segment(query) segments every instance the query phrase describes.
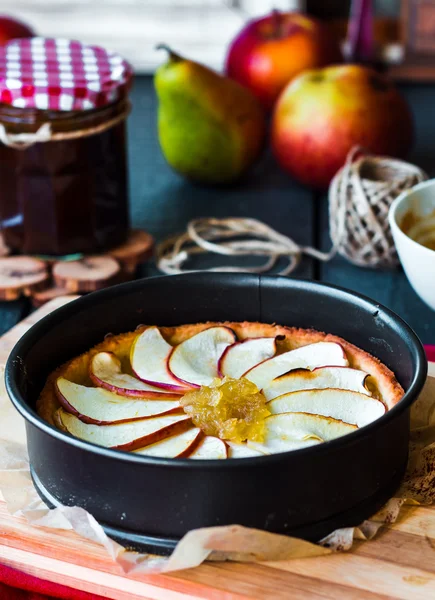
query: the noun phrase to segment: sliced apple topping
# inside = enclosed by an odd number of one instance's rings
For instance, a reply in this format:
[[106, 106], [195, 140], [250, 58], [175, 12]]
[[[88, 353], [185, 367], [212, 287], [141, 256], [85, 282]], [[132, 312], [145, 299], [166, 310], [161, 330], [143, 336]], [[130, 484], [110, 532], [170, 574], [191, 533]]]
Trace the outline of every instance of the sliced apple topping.
[[219, 362], [218, 370], [220, 376], [228, 376], [234, 378], [239, 378], [247, 371], [261, 362], [274, 356], [276, 351], [276, 338], [255, 338], [253, 339], [247, 339], [233, 344], [225, 350]]
[[365, 372], [347, 367], [318, 367], [311, 371], [307, 369], [297, 369], [274, 379], [262, 390], [268, 401], [283, 394], [299, 390], [332, 388], [355, 391], [362, 394], [371, 395], [369, 391], [365, 386], [365, 382], [368, 376]]
[[153, 456], [167, 458], [180, 458], [187, 457], [196, 446], [202, 434], [200, 428], [191, 428], [191, 429], [173, 436], [135, 451], [134, 453], [149, 456]]
[[122, 373], [120, 360], [111, 352], [101, 352], [94, 355], [90, 363], [89, 374], [91, 379], [95, 385], [116, 393], [123, 396], [137, 398], [157, 398], [169, 400], [174, 400], [180, 398], [173, 392], [166, 391], [159, 388], [145, 383], [139, 379], [128, 374]]
[[58, 378], [55, 387], [56, 395], [60, 403], [66, 411], [77, 416], [82, 421], [86, 423], [93, 423], [98, 425], [136, 420], [174, 412], [180, 410], [180, 403], [176, 400], [163, 401], [155, 400], [131, 400], [109, 391], [101, 388], [88, 387], [73, 383], [63, 378]]
[[200, 442], [193, 452], [189, 456], [189, 458], [194, 459], [214, 460], [219, 459], [227, 459], [227, 447], [223, 441], [216, 437], [209, 436], [205, 436]]
[[226, 348], [234, 343], [236, 339], [235, 333], [227, 327], [221, 326], [217, 326], [205, 330], [195, 335], [176, 346], [174, 348], [169, 358], [169, 369], [178, 380], [184, 383], [193, 385], [197, 387], [203, 385], [209, 385], [218, 375], [218, 362]]
[[62, 408], [55, 412], [55, 421], [60, 428], [85, 441], [150, 457], [206, 459], [247, 458], [305, 448], [348, 434], [382, 416], [386, 410], [384, 403], [377, 399], [368, 373], [350, 367], [343, 346], [338, 343], [325, 341], [310, 344], [277, 354], [277, 337], [250, 338], [240, 341], [233, 330], [224, 325], [210, 326], [175, 346], [167, 342], [157, 327], [149, 327], [136, 336], [130, 350], [130, 365], [111, 352], [98, 352], [90, 357], [89, 376], [95, 387], [80, 385], [61, 377], [56, 380], [54, 390]]
[[259, 451], [252, 448], [246, 444], [242, 443], [226, 442], [228, 449], [228, 458], [240, 458], [264, 456], [264, 453]]
[[381, 401], [355, 391], [328, 388], [330, 389], [296, 391], [282, 395], [269, 402], [267, 406], [272, 414], [302, 412], [330, 417], [361, 427], [377, 419], [385, 413], [385, 406]]
[[288, 451], [306, 447], [334, 439], [355, 431], [357, 427], [353, 425], [328, 417], [300, 412], [271, 415], [265, 419], [265, 435], [263, 443], [252, 442], [248, 442], [248, 446], [266, 454], [270, 454]]
[[55, 420], [60, 427], [75, 437], [98, 445], [115, 449], [131, 451], [149, 445], [186, 430], [190, 424], [190, 418], [185, 414], [161, 416], [118, 424], [103, 425], [87, 424], [83, 422], [77, 417], [60, 408], [55, 412]]
[[150, 327], [137, 336], [132, 345], [130, 353], [130, 360], [133, 371], [140, 379], [151, 385], [168, 390], [182, 393], [186, 391], [186, 386], [180, 380], [175, 378], [168, 367], [168, 361], [173, 348], [163, 337], [157, 327]]
[[248, 441], [247, 443], [247, 447], [260, 453], [267, 455], [301, 449], [320, 444], [324, 441], [324, 440], [313, 437], [309, 437], [299, 440], [294, 439], [289, 436], [283, 438], [275, 436], [275, 432], [270, 432], [267, 438], [263, 443]]
[[256, 384], [259, 389], [263, 389], [269, 385], [274, 379], [294, 369], [308, 369], [312, 370], [318, 367], [327, 365], [334, 366], [348, 366], [348, 361], [342, 346], [333, 342], [317, 342], [281, 354], [267, 360], [254, 367], [245, 373], [244, 377]]

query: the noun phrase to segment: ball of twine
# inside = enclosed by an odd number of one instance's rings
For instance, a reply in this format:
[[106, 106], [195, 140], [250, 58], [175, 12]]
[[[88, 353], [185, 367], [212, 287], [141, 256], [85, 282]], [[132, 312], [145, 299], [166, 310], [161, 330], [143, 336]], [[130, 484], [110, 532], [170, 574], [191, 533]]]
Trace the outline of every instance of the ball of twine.
[[264, 262], [258, 266], [250, 267], [239, 265], [218, 265], [202, 270], [213, 271], [264, 273], [271, 271], [282, 258], [287, 262], [278, 274], [287, 275], [294, 271], [304, 254], [321, 261], [328, 261], [339, 253], [355, 264], [362, 266], [380, 267], [393, 266], [398, 262], [388, 222], [388, 210], [395, 197], [404, 190], [427, 178], [422, 170], [411, 164], [386, 157], [372, 156], [356, 146], [349, 154], [345, 164], [332, 181], [329, 192], [329, 218], [332, 247], [327, 253], [308, 246], [300, 246], [291, 238], [280, 233], [260, 221], [250, 218], [200, 218], [190, 221], [185, 232], [171, 237], [159, 244], [156, 250], [157, 267], [166, 274], [176, 274], [194, 270], [184, 266], [191, 257], [208, 252], [217, 256], [253, 256], [264, 257]]
[[356, 265], [376, 267], [391, 267], [399, 263], [388, 221], [388, 212], [393, 200], [403, 191], [426, 179], [426, 173], [419, 168], [409, 163], [387, 157], [372, 156], [357, 146], [349, 154], [345, 164], [332, 180], [329, 191], [329, 218], [330, 234], [333, 245], [337, 252]]

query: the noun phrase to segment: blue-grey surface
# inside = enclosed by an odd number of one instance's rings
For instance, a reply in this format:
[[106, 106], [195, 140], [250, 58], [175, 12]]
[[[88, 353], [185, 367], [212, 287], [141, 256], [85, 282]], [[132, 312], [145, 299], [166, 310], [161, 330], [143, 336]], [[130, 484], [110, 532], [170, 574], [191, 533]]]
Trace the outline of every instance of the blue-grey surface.
[[[169, 169], [159, 149], [156, 132], [156, 101], [150, 77], [137, 78], [132, 96], [134, 108], [129, 121], [129, 148], [131, 217], [133, 226], [147, 229], [159, 240], [171, 234], [184, 230], [186, 224], [191, 218], [203, 216], [246, 216], [258, 218], [304, 245], [317, 245], [327, 249], [330, 244], [326, 218], [327, 214], [326, 198], [316, 197], [307, 189], [295, 183], [278, 168], [270, 154], [266, 153], [255, 167], [237, 185], [226, 188], [205, 188], [188, 183]], [[423, 304], [412, 290], [401, 270], [377, 271], [355, 267], [338, 257], [329, 263], [321, 265], [305, 258], [294, 274], [299, 277], [319, 279], [358, 291], [377, 300], [393, 309], [408, 321], [425, 343], [435, 343], [435, 313]], [[416, 116], [418, 142], [411, 158], [430, 173], [435, 175], [435, 122], [433, 110], [435, 95], [435, 86], [410, 86], [404, 89]], [[0, 334], [7, 330], [30, 310], [29, 302], [23, 299], [12, 303], [0, 303]], [[145, 275], [157, 272], [152, 265], [145, 265], [140, 272]]]
[[[290, 181], [287, 175], [279, 169], [270, 153], [266, 152], [252, 170], [236, 185], [229, 187], [203, 187], [189, 183], [170, 169], [159, 149], [156, 127], [156, 100], [150, 78], [141, 78], [136, 81], [133, 97], [134, 107], [129, 126], [130, 175], [132, 216], [132, 222], [135, 227], [145, 228], [158, 239], [183, 230], [190, 219], [205, 216], [225, 217], [230, 216], [246, 216], [258, 218], [275, 228], [294, 237], [298, 243], [313, 244], [313, 199], [309, 190]], [[312, 277], [312, 262], [307, 259], [299, 267], [297, 273], [300, 277]]]

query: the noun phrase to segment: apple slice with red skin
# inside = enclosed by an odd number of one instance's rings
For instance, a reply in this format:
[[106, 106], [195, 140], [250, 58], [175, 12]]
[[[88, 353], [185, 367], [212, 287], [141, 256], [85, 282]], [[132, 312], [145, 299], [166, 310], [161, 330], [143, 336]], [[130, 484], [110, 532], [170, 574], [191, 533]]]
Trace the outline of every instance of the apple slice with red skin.
[[265, 420], [265, 435], [263, 443], [255, 442], [248, 442], [248, 446], [266, 454], [270, 454], [289, 451], [307, 447], [342, 436], [357, 430], [356, 426], [328, 417], [300, 412], [288, 413], [270, 415]]
[[265, 360], [274, 356], [276, 352], [276, 338], [253, 338], [237, 342], [226, 348], [221, 357], [218, 364], [218, 373], [220, 377], [227, 376], [238, 379], [247, 371]]
[[155, 387], [178, 393], [185, 393], [187, 390], [187, 386], [173, 375], [168, 368], [168, 359], [172, 352], [173, 348], [163, 337], [157, 327], [149, 327], [135, 338], [130, 351], [130, 361], [132, 369], [136, 376], [143, 381]]
[[321, 389], [296, 391], [281, 395], [267, 403], [267, 407], [272, 414], [303, 412], [332, 418], [361, 427], [370, 423], [385, 414], [385, 406], [381, 401], [358, 392], [340, 389], [327, 388]]
[[169, 359], [168, 367], [172, 374], [179, 380], [189, 385], [197, 387], [204, 385], [209, 385], [218, 375], [218, 362], [226, 348], [231, 345], [236, 341], [236, 335], [230, 328], [223, 326], [216, 326], [202, 331], [174, 347]]
[[351, 390], [362, 394], [371, 395], [365, 384], [368, 374], [362, 371], [348, 367], [334, 366], [317, 367], [311, 371], [307, 369], [297, 369], [278, 377], [271, 381], [269, 385], [262, 390], [267, 400], [271, 400], [277, 397], [287, 393], [303, 390], [332, 388], [346, 390]]
[[194, 450], [189, 456], [190, 459], [217, 460], [224, 459], [228, 458], [227, 457], [227, 447], [225, 443], [220, 439], [216, 437], [212, 436], [205, 436], [199, 443]]
[[348, 361], [342, 346], [334, 342], [317, 342], [286, 352], [264, 361], [242, 375], [255, 384], [260, 389], [266, 388], [272, 380], [294, 369], [308, 369], [312, 370], [325, 365], [332, 366], [348, 366]]
[[185, 431], [191, 424], [190, 418], [186, 414], [174, 415], [166, 415], [118, 424], [102, 425], [88, 424], [84, 423], [77, 417], [60, 408], [55, 412], [55, 420], [58, 426], [75, 437], [97, 445], [119, 450], [132, 451], [157, 442], [175, 434]]
[[135, 451], [135, 454], [167, 458], [181, 458], [188, 457], [189, 455], [198, 444], [202, 436], [201, 428], [192, 428], [186, 431], [170, 437], [141, 449]]
[[100, 387], [125, 397], [170, 400], [177, 400], [180, 396], [173, 392], [166, 391], [154, 386], [148, 384], [135, 377], [125, 373], [122, 373], [120, 360], [111, 352], [101, 352], [94, 355], [90, 361], [89, 372], [90, 378], [96, 386]]
[[247, 444], [243, 443], [236, 443], [227, 441], [226, 443], [228, 447], [228, 458], [234, 459], [252, 457], [264, 456], [265, 454], [248, 446]]
[[104, 389], [96, 387], [88, 387], [73, 383], [64, 378], [58, 378], [55, 385], [55, 391], [58, 401], [66, 411], [78, 417], [82, 422], [90, 424], [103, 425], [114, 423], [121, 423], [182, 411], [178, 400], [158, 401], [160, 400], [129, 399]]

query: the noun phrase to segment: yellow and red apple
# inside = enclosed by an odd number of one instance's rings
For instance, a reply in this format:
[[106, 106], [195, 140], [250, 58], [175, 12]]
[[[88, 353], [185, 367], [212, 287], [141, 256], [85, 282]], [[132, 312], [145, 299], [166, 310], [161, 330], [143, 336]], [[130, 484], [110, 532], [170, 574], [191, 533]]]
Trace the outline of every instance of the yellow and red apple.
[[24, 23], [8, 16], [0, 15], [0, 46], [4, 45], [9, 41], [16, 38], [25, 38], [32, 37], [36, 34]]
[[328, 28], [323, 24], [314, 19], [298, 13], [282, 13], [275, 10], [271, 15], [249, 22], [242, 30], [230, 46], [226, 62], [226, 71], [229, 76], [251, 90], [267, 108], [271, 108], [284, 86], [304, 70], [315, 68], [341, 61], [341, 52], [337, 41]]
[[355, 65], [345, 65], [309, 71], [299, 76], [286, 87], [280, 96], [274, 111], [272, 126], [272, 145], [275, 156], [284, 169], [300, 182], [319, 188], [327, 187], [334, 175], [344, 163], [347, 155], [353, 146], [358, 145], [376, 154], [403, 157], [411, 147], [413, 139], [413, 120], [408, 104], [388, 78], [367, 67]]

